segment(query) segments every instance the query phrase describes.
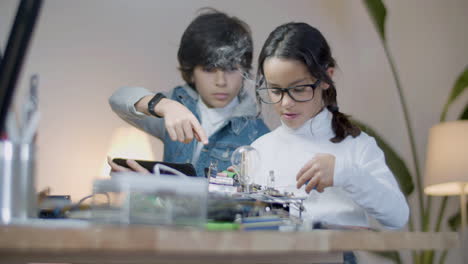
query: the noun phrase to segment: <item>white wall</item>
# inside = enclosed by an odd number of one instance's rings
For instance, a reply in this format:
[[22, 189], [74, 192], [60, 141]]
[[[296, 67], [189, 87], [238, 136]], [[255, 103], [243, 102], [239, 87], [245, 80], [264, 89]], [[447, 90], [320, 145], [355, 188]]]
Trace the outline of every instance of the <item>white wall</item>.
[[[255, 59], [268, 33], [279, 24], [291, 21], [304, 21], [319, 28], [328, 39], [339, 67], [336, 77], [340, 109], [367, 123], [379, 131], [404, 158], [412, 170], [411, 152], [400, 105], [390, 70], [380, 42], [363, 5], [360, 1], [327, 0], [315, 1], [302, 0], [290, 1], [272, 0], [208, 1], [100, 0], [63, 1], [47, 0], [44, 6], [20, 84], [21, 89], [25, 87], [31, 73], [40, 73], [40, 107], [43, 118], [40, 125], [38, 159], [39, 163], [38, 180], [39, 189], [50, 185], [54, 194], [70, 194], [76, 200], [90, 193], [93, 179], [97, 177], [109, 143], [109, 136], [115, 128], [124, 124], [110, 109], [106, 100], [118, 86], [137, 85], [164, 92], [182, 82], [177, 70], [176, 52], [182, 32], [196, 14], [197, 8], [210, 6], [237, 16], [250, 24], [255, 42]], [[387, 32], [390, 47], [400, 73], [417, 143], [420, 166], [423, 170], [428, 129], [437, 122], [443, 105], [456, 78], [468, 62], [468, 37], [466, 33], [468, 4], [466, 0], [417, 0], [413, 1], [385, 1], [388, 9]], [[17, 4], [17, 0], [1, 0], [0, 5], [0, 46], [4, 48], [8, 28]], [[457, 117], [468, 98], [467, 94], [449, 111], [449, 120]], [[455, 198], [449, 204], [449, 214], [453, 213], [458, 205]], [[267, 113], [268, 123], [273, 126], [278, 123]], [[162, 145], [155, 143], [159, 156]], [[416, 205], [413, 194], [412, 204]]]

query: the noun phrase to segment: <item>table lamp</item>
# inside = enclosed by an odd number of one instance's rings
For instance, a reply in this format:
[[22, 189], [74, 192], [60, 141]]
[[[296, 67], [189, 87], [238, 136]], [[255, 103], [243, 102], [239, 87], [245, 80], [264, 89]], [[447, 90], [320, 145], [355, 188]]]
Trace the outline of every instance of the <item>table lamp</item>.
[[464, 233], [466, 226], [466, 194], [468, 191], [468, 121], [453, 121], [451, 122], [446, 122], [436, 125], [430, 129], [427, 150], [425, 173], [424, 192], [429, 195], [439, 195], [443, 196], [452, 195], [459, 195], [461, 206], [461, 229]]
[[[149, 135], [135, 128], [131, 127], [118, 127], [113, 133], [111, 137], [110, 144], [107, 154], [109, 156], [112, 158], [124, 158], [128, 159], [151, 160], [155, 160], [155, 157], [150, 140]], [[107, 158], [106, 158], [101, 171], [101, 176], [108, 176], [110, 172], [110, 167], [107, 162]]]

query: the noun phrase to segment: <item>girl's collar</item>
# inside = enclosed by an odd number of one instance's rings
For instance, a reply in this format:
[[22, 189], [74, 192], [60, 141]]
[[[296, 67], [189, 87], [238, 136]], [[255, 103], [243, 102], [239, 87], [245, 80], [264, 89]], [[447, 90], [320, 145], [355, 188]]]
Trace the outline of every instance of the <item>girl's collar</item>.
[[332, 113], [326, 108], [324, 108], [315, 116], [308, 120], [300, 127], [295, 129], [289, 127], [281, 121], [283, 130], [289, 133], [297, 135], [315, 135], [315, 136], [323, 134], [328, 134], [331, 129], [330, 122], [331, 124]]

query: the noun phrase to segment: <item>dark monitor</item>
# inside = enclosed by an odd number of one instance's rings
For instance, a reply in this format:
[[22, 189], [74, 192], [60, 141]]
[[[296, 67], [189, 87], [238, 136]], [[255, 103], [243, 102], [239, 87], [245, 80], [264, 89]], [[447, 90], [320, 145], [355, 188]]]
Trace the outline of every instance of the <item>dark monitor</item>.
[[4, 52], [3, 59], [0, 53], [0, 133], [4, 131], [7, 113], [10, 107], [18, 77], [30, 42], [39, 13], [42, 4], [42, 0], [20, 0], [13, 25], [10, 32], [6, 48]]

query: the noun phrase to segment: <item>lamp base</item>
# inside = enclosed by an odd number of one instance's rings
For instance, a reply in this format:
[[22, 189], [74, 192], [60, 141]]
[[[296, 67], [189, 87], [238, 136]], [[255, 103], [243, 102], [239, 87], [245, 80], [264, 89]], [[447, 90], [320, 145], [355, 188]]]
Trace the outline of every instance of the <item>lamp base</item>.
[[[465, 187], [468, 185], [465, 183], [461, 183], [460, 197], [461, 215], [461, 224], [460, 222], [461, 228], [461, 233], [463, 236], [466, 232], [466, 221], [467, 223], [466, 214], [466, 198]], [[468, 262], [466, 262], [464, 263], [468, 263]]]

